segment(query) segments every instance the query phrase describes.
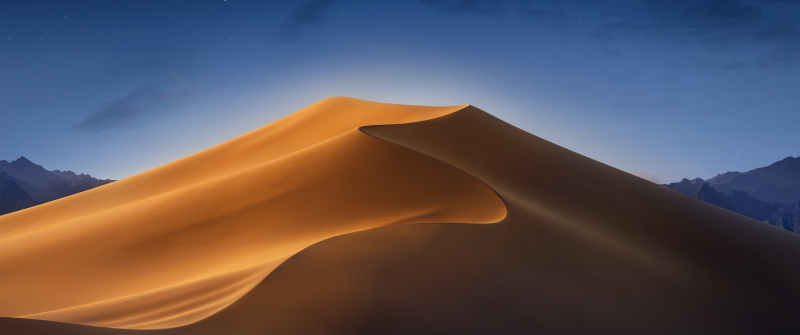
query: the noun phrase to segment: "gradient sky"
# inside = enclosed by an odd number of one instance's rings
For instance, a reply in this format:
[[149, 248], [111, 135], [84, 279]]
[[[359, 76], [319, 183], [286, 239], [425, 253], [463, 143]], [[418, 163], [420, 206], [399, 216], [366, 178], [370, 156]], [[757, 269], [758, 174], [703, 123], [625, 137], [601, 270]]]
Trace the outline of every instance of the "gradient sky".
[[382, 102], [428, 105], [472, 104], [535, 135], [612, 166], [660, 182], [673, 182], [685, 177], [710, 177], [726, 171], [744, 171], [800, 154], [800, 30], [799, 1], [657, 0], [606, 1], [354, 0], [260, 1], [235, 0], [9, 1], [0, 2], [0, 160], [24, 156], [48, 169], [67, 169], [101, 178], [121, 179], [237, 137], [329, 96], [347, 96]]

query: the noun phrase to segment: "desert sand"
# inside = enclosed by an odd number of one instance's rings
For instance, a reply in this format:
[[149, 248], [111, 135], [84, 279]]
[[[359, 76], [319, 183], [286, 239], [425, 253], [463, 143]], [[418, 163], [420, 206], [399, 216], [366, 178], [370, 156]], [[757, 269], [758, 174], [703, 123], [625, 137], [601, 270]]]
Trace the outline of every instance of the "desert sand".
[[795, 317], [800, 314], [800, 237], [691, 198], [577, 154], [525, 132], [471, 106], [427, 107], [382, 104], [347, 98], [329, 98], [253, 132], [176, 162], [79, 194], [0, 217], [0, 317], [0, 334], [187, 334], [518, 333], [617, 334], [800, 333]]

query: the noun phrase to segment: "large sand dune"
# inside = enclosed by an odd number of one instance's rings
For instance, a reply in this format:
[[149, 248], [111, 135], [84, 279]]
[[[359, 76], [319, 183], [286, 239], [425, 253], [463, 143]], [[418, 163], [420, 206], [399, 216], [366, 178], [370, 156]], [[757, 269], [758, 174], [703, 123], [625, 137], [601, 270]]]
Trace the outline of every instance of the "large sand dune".
[[[380, 104], [345, 98], [327, 99], [251, 133], [171, 164], [77, 195], [0, 217], [0, 317], [0, 334], [85, 334], [440, 333], [628, 333], [633, 334], [800, 333], [796, 317], [800, 312], [800, 237], [693, 199], [566, 150], [505, 123], [471, 106], [440, 108]], [[494, 223], [484, 225], [448, 223]]]

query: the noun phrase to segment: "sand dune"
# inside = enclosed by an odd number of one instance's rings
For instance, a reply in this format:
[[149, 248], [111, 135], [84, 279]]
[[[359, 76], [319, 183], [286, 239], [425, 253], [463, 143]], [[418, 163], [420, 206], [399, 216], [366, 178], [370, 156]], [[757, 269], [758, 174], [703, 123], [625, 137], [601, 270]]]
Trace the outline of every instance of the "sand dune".
[[[412, 121], [450, 112], [453, 108], [425, 108], [373, 110], [358, 100], [331, 99], [240, 138], [160, 168], [94, 190], [0, 218], [0, 227], [4, 228], [0, 242], [0, 268], [6, 274], [0, 278], [0, 315], [134, 329], [167, 328], [193, 323], [227, 306], [256, 285], [281, 261], [309, 245], [340, 234], [389, 225], [440, 222], [491, 223], [505, 216], [505, 208], [499, 197], [482, 182], [442, 162], [360, 132], [357, 126], [384, 121], [386, 117]], [[297, 122], [310, 117], [312, 121]]]
[[[795, 317], [800, 314], [800, 265], [800, 237], [693, 199], [566, 150], [505, 123], [474, 107], [430, 108], [390, 105], [339, 98], [326, 100], [262, 129], [169, 165], [81, 194], [0, 218], [0, 269], [13, 275], [0, 277], [0, 315], [70, 322], [82, 325], [12, 318], [0, 319], [0, 330], [23, 334], [123, 334], [136, 331], [84, 326], [93, 325], [126, 328], [177, 328], [144, 331], [153, 334], [350, 333], [628, 333], [633, 334], [800, 333]], [[493, 223], [483, 226], [444, 223]], [[294, 133], [307, 131], [312, 140]]]

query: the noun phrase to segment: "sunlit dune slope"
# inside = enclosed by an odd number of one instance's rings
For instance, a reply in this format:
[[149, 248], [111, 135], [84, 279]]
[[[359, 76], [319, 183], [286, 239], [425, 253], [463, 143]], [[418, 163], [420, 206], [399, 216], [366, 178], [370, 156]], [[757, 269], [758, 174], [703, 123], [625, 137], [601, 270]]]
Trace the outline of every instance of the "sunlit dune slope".
[[587, 158], [522, 131], [472, 106], [443, 112], [440, 117], [404, 124], [388, 122], [360, 128], [361, 134], [413, 152], [449, 168], [433, 179], [455, 176], [457, 170], [486, 184], [503, 199], [505, 211], [482, 200], [481, 210], [497, 209], [483, 223], [505, 214], [501, 222], [485, 225], [434, 224], [393, 226], [359, 231], [323, 240], [291, 256], [252, 289], [226, 307], [199, 321], [172, 329], [137, 331], [91, 327], [35, 320], [0, 318], [0, 328], [20, 334], [127, 334], [131, 332], [153, 334], [643, 334], [800, 334], [800, 311], [800, 237], [691, 198]]
[[0, 226], [0, 239], [6, 238], [50, 225], [161, 194], [212, 179], [281, 157], [329, 139], [362, 126], [370, 125], [414, 122], [434, 118], [454, 112], [467, 106], [445, 107], [430, 107], [383, 104], [348, 98], [329, 98], [256, 130], [214, 147], [176, 161], [113, 183], [97, 190], [90, 190], [71, 197], [69, 201], [53, 201], [40, 206], [35, 210], [13, 213], [3, 217]]
[[3, 233], [0, 245], [0, 315], [110, 327], [143, 329], [176, 327], [203, 319], [241, 297], [287, 257], [320, 240], [360, 230], [400, 224], [449, 222], [460, 223], [493, 223], [503, 218], [506, 210], [501, 199], [481, 181], [438, 160], [362, 133], [357, 127], [370, 124], [417, 121], [461, 108], [431, 108], [370, 103], [354, 99], [338, 98], [323, 101], [264, 128], [177, 162], [80, 194], [0, 218]]

